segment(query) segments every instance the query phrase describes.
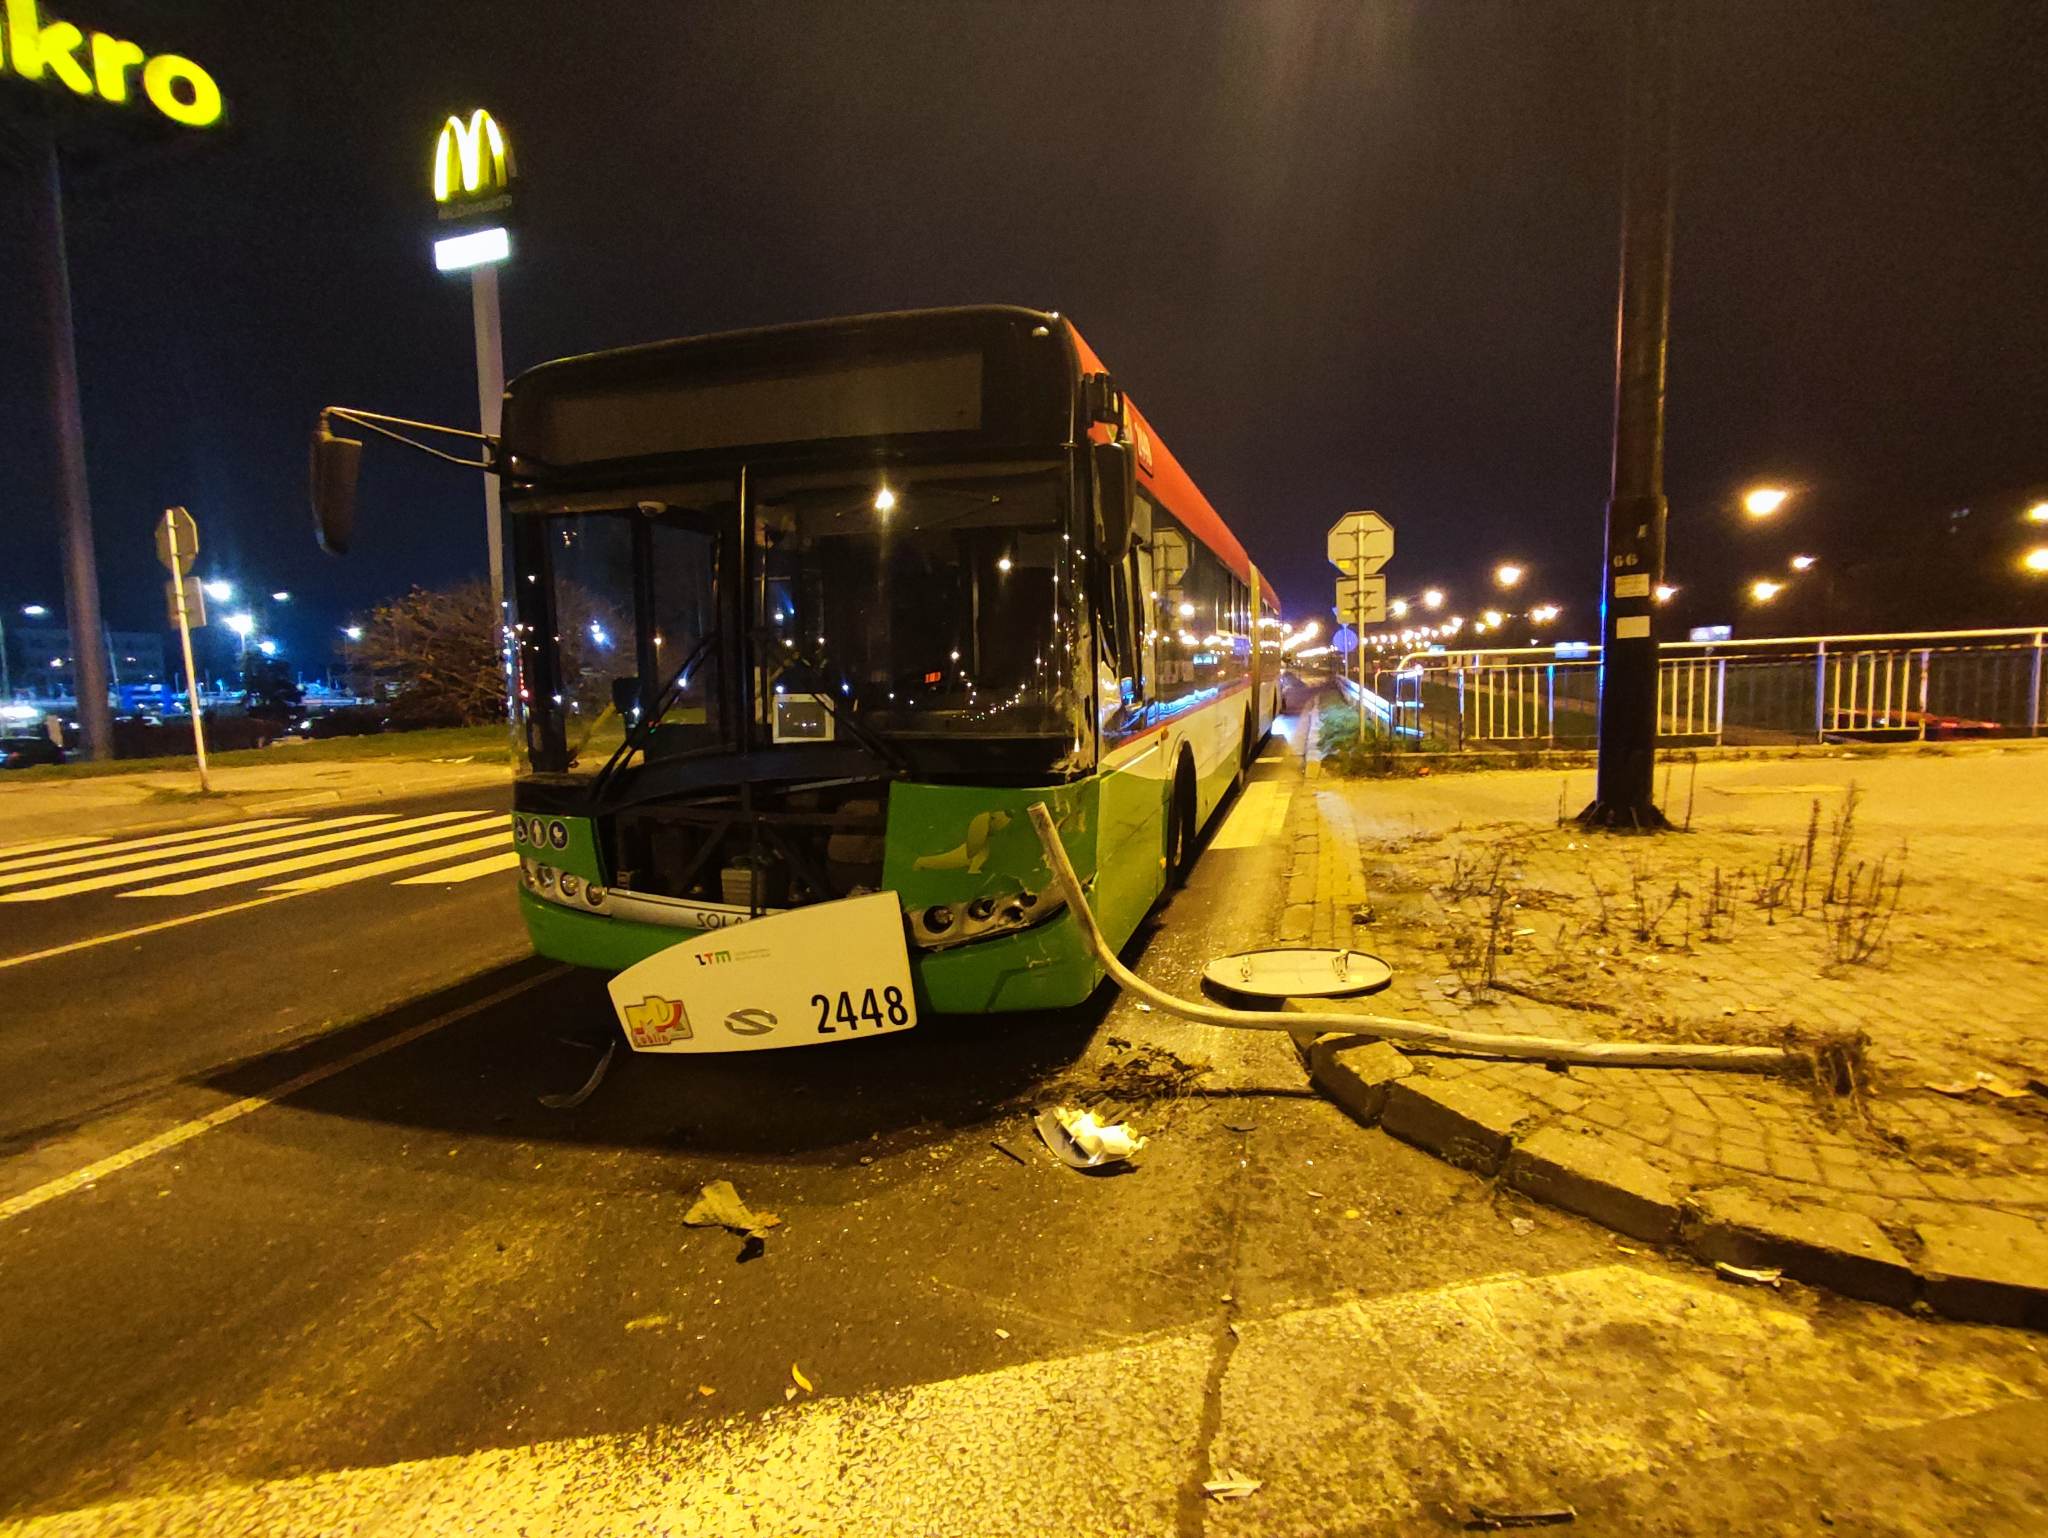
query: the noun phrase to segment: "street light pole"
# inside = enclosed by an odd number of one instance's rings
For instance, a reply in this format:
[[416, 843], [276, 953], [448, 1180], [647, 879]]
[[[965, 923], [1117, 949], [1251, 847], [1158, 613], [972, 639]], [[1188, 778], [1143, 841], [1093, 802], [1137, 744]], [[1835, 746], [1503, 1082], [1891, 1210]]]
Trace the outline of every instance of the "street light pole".
[[1654, 803], [1658, 662], [1654, 614], [1656, 589], [1663, 582], [1667, 507], [1662, 481], [1673, 200], [1671, 157], [1672, 8], [1669, 0], [1636, 0], [1626, 11], [1628, 69], [1621, 280], [1618, 310], [1613, 462], [1602, 580], [1602, 631], [1596, 796], [1578, 818], [1584, 825], [1644, 831], [1670, 826]]
[[26, 177], [29, 243], [47, 328], [48, 392], [57, 452], [57, 498], [65, 542], [66, 612], [73, 663], [74, 690], [84, 744], [91, 759], [112, 757], [111, 713], [108, 702], [108, 680], [85, 458], [71, 292], [64, 229], [61, 161], [54, 134], [42, 138]]
[[[497, 264], [485, 263], [470, 269], [481, 431], [494, 439], [500, 434], [504, 376], [501, 319]], [[487, 520], [487, 545], [492, 611], [499, 632], [493, 643], [500, 654], [504, 651], [505, 602], [500, 480], [496, 474], [486, 473], [483, 478]]]

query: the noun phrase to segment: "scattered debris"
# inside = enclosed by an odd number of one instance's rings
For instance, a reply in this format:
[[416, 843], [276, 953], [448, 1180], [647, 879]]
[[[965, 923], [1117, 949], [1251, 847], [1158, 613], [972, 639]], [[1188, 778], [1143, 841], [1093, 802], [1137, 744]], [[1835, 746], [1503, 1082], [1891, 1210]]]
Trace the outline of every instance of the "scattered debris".
[[1256, 1131], [1256, 1124], [1227, 1122], [1225, 1126], [1228, 1131], [1240, 1134], [1249, 1134]]
[[1615, 1247], [1619, 1253], [1633, 1255], [1641, 1253], [1639, 1249], [1635, 1247], [1623, 1244], [1617, 1244]]
[[[1978, 1071], [1970, 1079], [1944, 1083], [1929, 1081], [1924, 1088], [1943, 1095], [1956, 1098], [1967, 1098], [1982, 1094], [2001, 1100], [2025, 1099], [2030, 1091], [2016, 1086], [1990, 1072]], [[2030, 1081], [2030, 1086], [2040, 1081]]]
[[1717, 1274], [1727, 1279], [1753, 1285], [1763, 1285], [1775, 1288], [1780, 1285], [1783, 1273], [1778, 1267], [1752, 1268], [1739, 1266], [1726, 1262], [1716, 1262], [1715, 1269]]
[[1046, 1146], [1065, 1163], [1076, 1170], [1089, 1170], [1126, 1162], [1148, 1140], [1134, 1135], [1127, 1123], [1104, 1125], [1092, 1112], [1063, 1106], [1038, 1113], [1033, 1123]]
[[573, 1110], [588, 1100], [605, 1078], [616, 1054], [619, 1038], [614, 1035], [586, 1081], [579, 1089], [568, 1095], [550, 1094], [538, 1097], [540, 1104], [549, 1109]]
[[767, 1231], [780, 1225], [781, 1219], [776, 1214], [757, 1212], [747, 1206], [729, 1180], [717, 1180], [704, 1185], [697, 1200], [682, 1219], [687, 1226], [721, 1227], [755, 1240], [763, 1239]]
[[1007, 1340], [1011, 1338], [1011, 1333], [1006, 1329], [998, 1327], [994, 1332], [998, 1339]]
[[1308, 1189], [1306, 1193], [1311, 1199], [1320, 1200], [1324, 1198], [1324, 1193], [1318, 1190], [1312, 1189]]
[[1027, 1163], [1023, 1156], [1019, 1154], [998, 1140], [990, 1139], [990, 1146], [1018, 1164], [1022, 1165]]
[[1214, 1500], [1229, 1500], [1246, 1498], [1261, 1488], [1263, 1481], [1250, 1478], [1235, 1469], [1228, 1469], [1219, 1477], [1204, 1481], [1203, 1489]]
[[1496, 1530], [1514, 1528], [1563, 1525], [1575, 1522], [1577, 1514], [1575, 1508], [1568, 1506], [1517, 1511], [1502, 1511], [1471, 1504], [1472, 1519], [1464, 1524], [1467, 1531]]
[[700, 1384], [697, 1389], [697, 1393], [703, 1397], [711, 1397], [717, 1392], [715, 1388], [708, 1385]]
[[858, 1160], [859, 1164], [863, 1166], [871, 1166], [874, 1162], [873, 1157], [868, 1155], [861, 1155]]
[[1517, 1236], [1526, 1236], [1535, 1232], [1537, 1226], [1534, 1221], [1523, 1217], [1512, 1217], [1510, 1221], [1510, 1227]]
[[629, 1320], [624, 1327], [627, 1332], [634, 1332], [665, 1327], [673, 1322], [672, 1316], [665, 1314], [650, 1314]]
[[805, 1375], [798, 1364], [792, 1362], [790, 1371], [792, 1379], [795, 1385], [806, 1393], [815, 1392], [814, 1385]]
[[1354, 1208], [1347, 1208], [1344, 1213], [1344, 1217], [1348, 1220], [1357, 1220], [1362, 1217], [1362, 1213], [1360, 1209]]

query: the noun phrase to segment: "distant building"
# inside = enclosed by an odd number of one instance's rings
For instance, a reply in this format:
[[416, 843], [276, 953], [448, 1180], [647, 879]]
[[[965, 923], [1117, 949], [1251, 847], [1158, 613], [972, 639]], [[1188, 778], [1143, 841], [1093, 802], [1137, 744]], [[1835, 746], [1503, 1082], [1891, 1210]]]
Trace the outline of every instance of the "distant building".
[[[9, 626], [5, 633], [7, 673], [15, 695], [49, 699], [73, 697], [73, 672], [69, 633], [65, 628], [46, 626]], [[168, 683], [163, 636], [153, 632], [112, 631], [105, 634], [109, 681], [118, 688]]]

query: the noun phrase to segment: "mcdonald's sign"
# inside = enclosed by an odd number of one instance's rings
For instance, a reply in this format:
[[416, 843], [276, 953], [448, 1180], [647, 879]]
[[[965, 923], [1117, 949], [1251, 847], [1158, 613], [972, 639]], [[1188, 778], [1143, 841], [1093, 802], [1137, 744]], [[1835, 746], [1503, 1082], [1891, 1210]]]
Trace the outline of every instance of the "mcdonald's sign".
[[432, 180], [434, 199], [446, 218], [478, 211], [480, 207], [500, 207], [508, 200], [515, 165], [504, 131], [488, 111], [479, 107], [465, 120], [458, 115], [449, 115], [439, 132], [433, 157]]

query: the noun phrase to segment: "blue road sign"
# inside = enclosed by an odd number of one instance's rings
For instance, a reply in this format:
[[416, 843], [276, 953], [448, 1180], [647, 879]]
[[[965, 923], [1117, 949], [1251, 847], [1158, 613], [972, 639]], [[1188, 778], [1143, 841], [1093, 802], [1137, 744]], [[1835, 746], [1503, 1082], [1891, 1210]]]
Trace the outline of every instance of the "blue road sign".
[[1348, 624], [1339, 628], [1332, 637], [1332, 643], [1341, 656], [1347, 659], [1359, 648], [1359, 639], [1356, 633]]

